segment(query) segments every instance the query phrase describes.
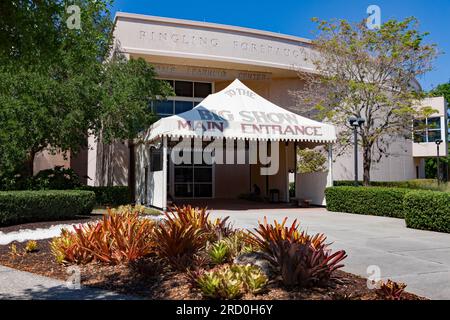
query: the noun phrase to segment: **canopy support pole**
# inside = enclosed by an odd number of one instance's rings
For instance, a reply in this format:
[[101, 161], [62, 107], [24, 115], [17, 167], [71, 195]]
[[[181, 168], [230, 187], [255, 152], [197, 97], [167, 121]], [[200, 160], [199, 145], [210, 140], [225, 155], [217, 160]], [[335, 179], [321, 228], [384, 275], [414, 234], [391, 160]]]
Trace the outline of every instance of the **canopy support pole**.
[[163, 172], [162, 197], [163, 197], [162, 202], [162, 207], [163, 211], [167, 211], [167, 174], [168, 170], [167, 165], [167, 151], [168, 149], [167, 136], [163, 136], [163, 165], [162, 163]]
[[333, 144], [329, 144], [328, 147], [328, 168], [327, 183], [327, 187], [332, 187], [334, 182], [333, 179], [333, 157], [332, 152]]

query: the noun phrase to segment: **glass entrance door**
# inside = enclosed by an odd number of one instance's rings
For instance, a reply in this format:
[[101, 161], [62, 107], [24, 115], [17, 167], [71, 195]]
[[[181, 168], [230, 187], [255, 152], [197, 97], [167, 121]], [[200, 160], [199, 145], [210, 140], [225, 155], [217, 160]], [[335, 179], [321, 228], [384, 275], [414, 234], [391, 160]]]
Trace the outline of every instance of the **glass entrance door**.
[[174, 165], [174, 190], [175, 198], [213, 198], [213, 166], [203, 163], [201, 164], [186, 164]]

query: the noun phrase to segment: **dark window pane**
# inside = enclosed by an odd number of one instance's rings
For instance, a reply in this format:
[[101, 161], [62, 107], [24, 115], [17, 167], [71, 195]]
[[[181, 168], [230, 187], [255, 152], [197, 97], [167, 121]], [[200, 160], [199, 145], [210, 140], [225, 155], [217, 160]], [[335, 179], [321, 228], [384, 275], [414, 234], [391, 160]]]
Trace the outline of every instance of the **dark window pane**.
[[174, 81], [172, 80], [162, 80], [168, 83], [173, 89], [174, 87]]
[[193, 185], [191, 184], [175, 184], [175, 197], [182, 198], [186, 198], [193, 197]]
[[194, 97], [201, 98], [207, 97], [208, 95], [212, 93], [212, 84], [210, 83], [194, 83]]
[[193, 178], [193, 169], [191, 168], [183, 168], [177, 167], [176, 169], [175, 167], [174, 177], [175, 183], [180, 182], [192, 182]]
[[162, 170], [162, 150], [158, 150], [152, 149], [150, 151], [150, 170], [151, 172], [160, 171]]
[[414, 129], [417, 130], [424, 130], [426, 126], [426, 121], [424, 120], [414, 120]]
[[193, 82], [181, 81], [175, 81], [175, 90], [176, 96], [185, 97], [193, 97]]
[[179, 114], [190, 110], [193, 108], [193, 102], [191, 101], [175, 101], [175, 114]]
[[195, 197], [212, 197], [212, 184], [196, 184], [195, 187]]
[[438, 117], [436, 118], [429, 118], [428, 121], [428, 129], [440, 129], [440, 118]]
[[437, 131], [429, 131], [428, 134], [428, 142], [434, 142], [438, 140], [441, 140], [441, 131], [439, 130], [435, 130]]
[[195, 182], [212, 182], [212, 168], [207, 168], [195, 167], [195, 171], [194, 178]]
[[424, 131], [418, 131], [414, 132], [414, 142], [417, 143], [421, 143], [426, 142], [426, 136]]
[[167, 101], [155, 101], [154, 104], [154, 110], [156, 114], [164, 115], [171, 114], [172, 116], [173, 112], [173, 101], [169, 101], [165, 100]]

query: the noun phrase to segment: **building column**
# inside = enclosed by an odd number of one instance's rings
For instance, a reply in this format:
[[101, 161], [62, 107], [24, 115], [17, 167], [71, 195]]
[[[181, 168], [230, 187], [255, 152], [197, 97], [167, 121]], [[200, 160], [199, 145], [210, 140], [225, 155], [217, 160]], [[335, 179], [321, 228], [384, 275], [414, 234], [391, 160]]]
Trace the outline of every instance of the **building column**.
[[167, 174], [168, 170], [167, 163], [168, 155], [167, 153], [168, 149], [167, 136], [163, 136], [163, 183], [162, 187], [163, 189], [162, 195], [163, 199], [162, 200], [162, 208], [164, 211], [167, 210]]
[[327, 183], [327, 187], [332, 187], [334, 182], [333, 179], [333, 161], [332, 150], [333, 144], [329, 144], [328, 147], [328, 166]]

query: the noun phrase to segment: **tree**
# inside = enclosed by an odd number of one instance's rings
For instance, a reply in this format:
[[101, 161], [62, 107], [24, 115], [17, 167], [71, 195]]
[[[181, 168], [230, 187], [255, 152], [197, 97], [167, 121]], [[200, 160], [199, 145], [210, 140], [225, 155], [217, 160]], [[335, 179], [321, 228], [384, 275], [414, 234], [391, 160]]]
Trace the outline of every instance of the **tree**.
[[438, 97], [443, 96], [448, 103], [450, 103], [450, 81], [447, 83], [441, 84], [436, 87], [429, 92], [428, 95], [431, 97]]
[[[118, 53], [113, 55], [112, 36], [113, 23], [110, 14], [111, 0], [96, 1], [84, 0], [73, 1], [65, 0], [16, 0], [0, 2], [0, 172], [14, 172], [26, 159], [28, 164], [25, 170], [29, 176], [33, 173], [33, 164], [35, 155], [45, 149], [75, 154], [82, 148], [86, 147], [89, 133], [108, 143], [116, 139], [130, 139], [155, 120], [148, 107], [150, 100], [170, 94], [172, 89], [163, 81], [155, 80], [155, 73], [151, 65], [141, 59], [129, 61]], [[67, 22], [71, 18], [71, 12], [67, 13], [68, 6], [75, 4], [80, 8], [80, 28], [72, 28]]]
[[[448, 103], [450, 103], [450, 81], [447, 83], [441, 84], [436, 87], [429, 92], [427, 96], [434, 97], [438, 97], [443, 96]], [[425, 168], [426, 178], [437, 178], [437, 162], [436, 158], [428, 158], [425, 163]], [[444, 179], [448, 179], [448, 169], [450, 161], [450, 155], [440, 159], [440, 163], [444, 166], [445, 170]]]
[[366, 120], [359, 133], [359, 139], [363, 152], [364, 184], [369, 185], [371, 165], [389, 154], [389, 143], [397, 137], [411, 139], [411, 126], [413, 118], [419, 113], [413, 106], [415, 101], [423, 96], [416, 78], [430, 70], [437, 54], [436, 45], [423, 43], [427, 33], [418, 32], [418, 24], [416, 18], [408, 18], [403, 21], [389, 20], [378, 29], [369, 30], [364, 23], [352, 24], [344, 20], [326, 22], [312, 19], [318, 23], [318, 37], [312, 42], [316, 53], [310, 57], [316, 69], [316, 73], [310, 74], [299, 73], [300, 77], [305, 80], [305, 87], [296, 94], [302, 105], [321, 120], [325, 119], [338, 127], [337, 155], [344, 154], [352, 143], [352, 129], [348, 122], [349, 117], [361, 117]]
[[325, 166], [327, 159], [323, 154], [323, 153], [317, 150], [311, 149], [299, 149], [297, 153], [298, 155], [298, 164], [297, 171], [300, 173], [306, 173], [323, 172], [326, 170], [326, 166]]

